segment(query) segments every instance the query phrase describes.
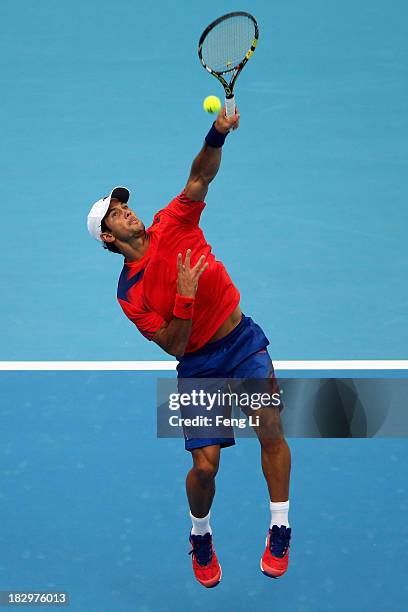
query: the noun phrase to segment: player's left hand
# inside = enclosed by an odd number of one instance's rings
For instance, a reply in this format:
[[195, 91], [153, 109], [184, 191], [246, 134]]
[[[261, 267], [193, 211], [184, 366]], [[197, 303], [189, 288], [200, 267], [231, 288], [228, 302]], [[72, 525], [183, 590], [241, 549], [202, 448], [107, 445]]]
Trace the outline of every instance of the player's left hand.
[[187, 249], [184, 262], [183, 264], [181, 252], [178, 255], [177, 261], [178, 267], [178, 271], [177, 290], [180, 295], [187, 297], [195, 297], [198, 286], [198, 282], [203, 272], [208, 268], [209, 264], [205, 263], [205, 255], [201, 256], [195, 266], [191, 268], [190, 256], [191, 258], [191, 249]]
[[223, 106], [220, 111], [215, 122], [215, 127], [220, 133], [227, 134], [231, 129], [234, 130], [239, 127], [240, 114], [239, 116], [238, 108], [235, 109], [235, 114], [231, 117], [227, 118], [225, 112], [225, 106]]

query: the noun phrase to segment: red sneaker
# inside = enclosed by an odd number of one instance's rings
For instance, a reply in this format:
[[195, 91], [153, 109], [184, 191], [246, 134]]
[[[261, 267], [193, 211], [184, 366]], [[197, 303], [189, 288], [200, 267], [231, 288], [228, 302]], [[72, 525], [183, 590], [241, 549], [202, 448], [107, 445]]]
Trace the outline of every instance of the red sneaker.
[[188, 553], [192, 555], [192, 562], [194, 574], [198, 582], [205, 587], [210, 588], [217, 586], [221, 580], [222, 572], [221, 567], [218, 561], [212, 542], [212, 536], [207, 532], [204, 536], [198, 535], [190, 535], [190, 542], [192, 546], [192, 550]]
[[288, 567], [290, 545], [291, 533], [291, 529], [284, 526], [278, 527], [277, 525], [273, 525], [272, 529], [270, 529], [266, 541], [266, 548], [260, 562], [261, 571], [266, 575], [273, 578], [277, 578], [283, 575], [286, 571]]

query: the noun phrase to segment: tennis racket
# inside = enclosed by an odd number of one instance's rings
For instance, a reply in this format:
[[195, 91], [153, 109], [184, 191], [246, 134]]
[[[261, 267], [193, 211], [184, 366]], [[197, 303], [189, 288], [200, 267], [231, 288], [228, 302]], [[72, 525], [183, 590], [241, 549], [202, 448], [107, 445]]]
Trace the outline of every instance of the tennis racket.
[[233, 116], [235, 112], [235, 101], [233, 90], [237, 77], [255, 50], [259, 36], [259, 29], [255, 19], [250, 13], [238, 11], [226, 14], [212, 22], [203, 32], [199, 41], [198, 54], [203, 67], [220, 81], [224, 88], [226, 97], [225, 104], [227, 117]]

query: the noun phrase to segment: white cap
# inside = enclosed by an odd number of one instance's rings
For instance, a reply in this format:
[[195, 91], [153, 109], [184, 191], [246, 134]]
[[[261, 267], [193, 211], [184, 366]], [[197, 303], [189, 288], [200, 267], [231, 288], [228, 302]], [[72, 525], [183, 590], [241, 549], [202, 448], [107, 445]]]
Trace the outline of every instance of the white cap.
[[112, 199], [117, 199], [123, 203], [127, 203], [131, 194], [128, 189], [124, 187], [115, 187], [107, 197], [101, 199], [94, 203], [87, 217], [87, 224], [88, 230], [92, 237], [99, 241], [102, 241], [100, 235], [102, 231], [101, 228], [101, 223], [108, 210], [111, 200]]

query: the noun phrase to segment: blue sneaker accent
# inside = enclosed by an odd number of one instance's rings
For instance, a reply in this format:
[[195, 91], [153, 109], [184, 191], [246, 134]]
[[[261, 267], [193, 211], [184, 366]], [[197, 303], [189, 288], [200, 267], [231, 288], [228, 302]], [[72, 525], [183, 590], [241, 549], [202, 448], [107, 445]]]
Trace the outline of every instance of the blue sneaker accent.
[[198, 564], [202, 566], [208, 565], [212, 559], [212, 537], [210, 533], [206, 533], [204, 536], [200, 535], [194, 535], [190, 534], [190, 542], [193, 548], [188, 554], [194, 554]]
[[291, 528], [288, 528], [285, 526], [278, 527], [277, 525], [273, 525], [272, 529], [270, 529], [270, 539], [269, 546], [271, 553], [274, 557], [280, 558], [284, 557], [289, 547], [291, 536]]

